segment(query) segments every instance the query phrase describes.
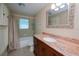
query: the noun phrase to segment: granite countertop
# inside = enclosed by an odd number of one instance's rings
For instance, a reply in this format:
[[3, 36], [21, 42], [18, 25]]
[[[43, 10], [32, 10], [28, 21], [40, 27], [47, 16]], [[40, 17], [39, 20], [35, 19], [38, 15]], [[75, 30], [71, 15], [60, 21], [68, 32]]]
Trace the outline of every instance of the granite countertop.
[[[37, 34], [39, 35], [34, 35], [34, 36], [46, 44], [50, 47], [54, 49], [60, 53], [66, 56], [79, 56], [79, 44], [74, 43], [73, 40], [63, 39], [56, 37], [42, 34]], [[48, 42], [43, 39], [44, 37], [48, 37], [56, 39], [56, 42]]]

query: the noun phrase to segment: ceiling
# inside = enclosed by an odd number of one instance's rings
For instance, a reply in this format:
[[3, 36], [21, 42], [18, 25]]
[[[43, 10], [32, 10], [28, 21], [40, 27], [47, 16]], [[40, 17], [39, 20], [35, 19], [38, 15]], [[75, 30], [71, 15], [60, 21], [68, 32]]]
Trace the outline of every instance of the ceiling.
[[11, 12], [19, 14], [21, 14], [29, 16], [33, 16], [37, 14], [40, 10], [46, 6], [47, 6], [48, 3], [21, 3], [24, 5], [19, 5], [19, 3], [9, 3], [7, 4], [8, 8], [12, 11]]

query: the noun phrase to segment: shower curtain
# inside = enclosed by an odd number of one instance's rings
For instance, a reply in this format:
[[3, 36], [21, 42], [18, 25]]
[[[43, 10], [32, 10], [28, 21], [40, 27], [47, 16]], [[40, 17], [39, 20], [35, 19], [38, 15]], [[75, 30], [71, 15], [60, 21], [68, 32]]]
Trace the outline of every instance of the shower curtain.
[[9, 38], [8, 43], [9, 44], [8, 47], [8, 52], [12, 51], [16, 49], [18, 49], [20, 44], [19, 45], [18, 33], [17, 20], [18, 18], [13, 16], [9, 16], [9, 20], [8, 23], [9, 21], [8, 26], [8, 34]]

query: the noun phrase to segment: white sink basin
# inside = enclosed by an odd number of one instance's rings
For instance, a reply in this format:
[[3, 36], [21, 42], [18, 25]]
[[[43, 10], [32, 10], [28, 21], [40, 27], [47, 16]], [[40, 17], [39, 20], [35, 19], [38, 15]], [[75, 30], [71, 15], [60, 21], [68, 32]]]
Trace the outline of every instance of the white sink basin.
[[44, 37], [43, 39], [48, 42], [56, 42], [56, 39], [49, 37]]

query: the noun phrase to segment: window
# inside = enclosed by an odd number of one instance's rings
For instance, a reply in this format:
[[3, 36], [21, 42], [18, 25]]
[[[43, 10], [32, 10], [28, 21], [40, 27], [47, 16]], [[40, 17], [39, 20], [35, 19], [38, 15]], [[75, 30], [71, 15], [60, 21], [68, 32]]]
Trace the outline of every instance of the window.
[[29, 29], [29, 20], [25, 18], [20, 18], [19, 23], [19, 28], [22, 29]]

